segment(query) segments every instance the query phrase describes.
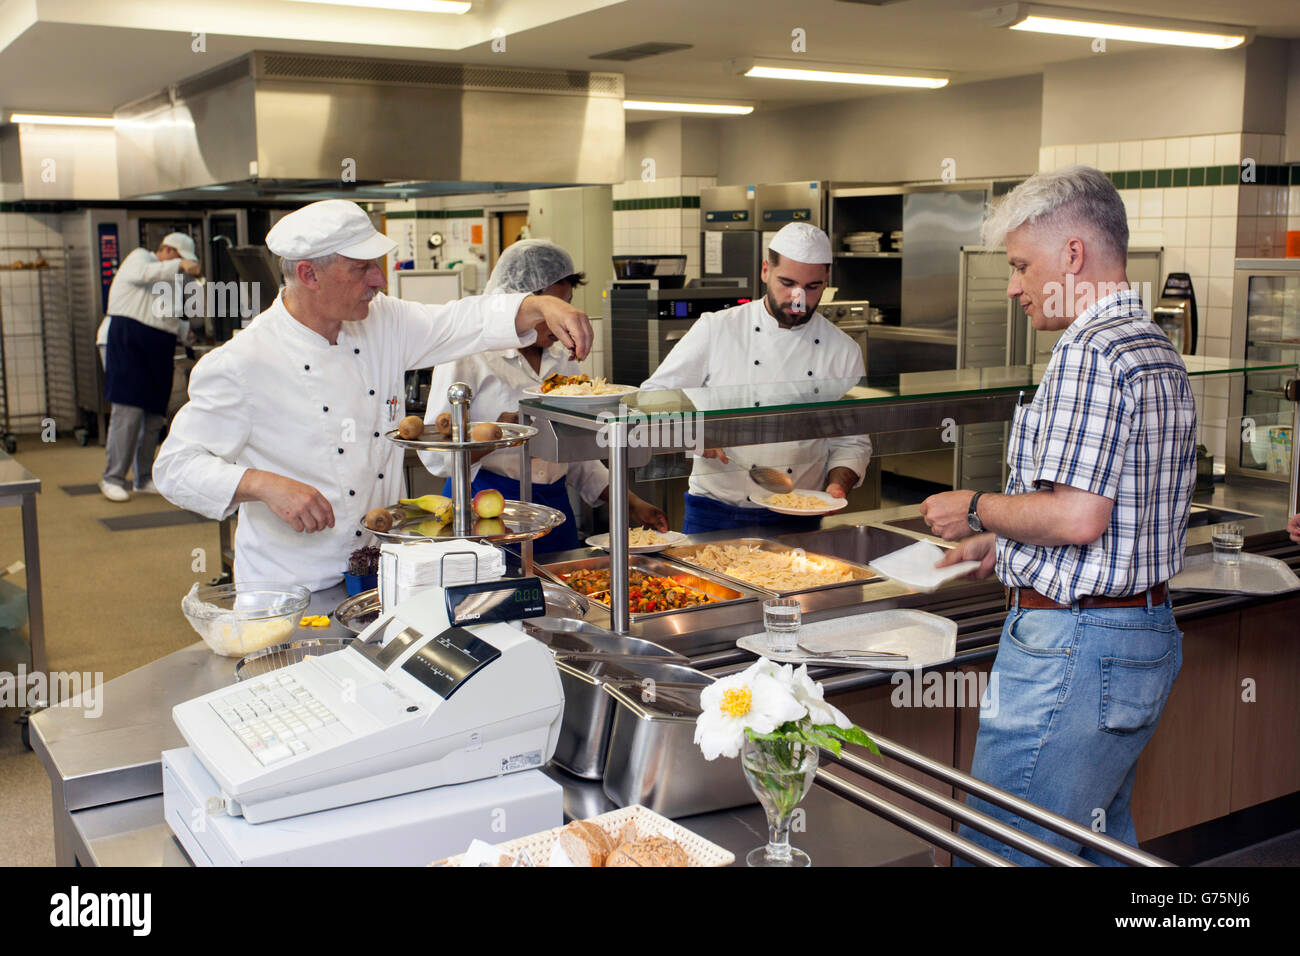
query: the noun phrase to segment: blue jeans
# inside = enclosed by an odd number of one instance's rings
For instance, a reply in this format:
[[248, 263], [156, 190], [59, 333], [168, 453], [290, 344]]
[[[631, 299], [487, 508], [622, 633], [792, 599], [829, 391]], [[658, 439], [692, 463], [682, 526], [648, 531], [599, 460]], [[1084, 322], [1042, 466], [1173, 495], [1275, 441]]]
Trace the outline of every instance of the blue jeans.
[[[1008, 614], [987, 689], [975, 750], [971, 775], [1007, 792], [1130, 845], [1138, 845], [1129, 807], [1138, 757], [1155, 730], [1182, 661], [1181, 637], [1167, 599], [1163, 605], [1129, 608], [1023, 610], [1014, 606]], [[1079, 843], [969, 795], [969, 807], [1071, 853], [1080, 853]], [[959, 835], [1020, 865], [1044, 865], [1039, 861], [963, 825]], [[1081, 857], [1101, 865], [1122, 865], [1087, 848]]]

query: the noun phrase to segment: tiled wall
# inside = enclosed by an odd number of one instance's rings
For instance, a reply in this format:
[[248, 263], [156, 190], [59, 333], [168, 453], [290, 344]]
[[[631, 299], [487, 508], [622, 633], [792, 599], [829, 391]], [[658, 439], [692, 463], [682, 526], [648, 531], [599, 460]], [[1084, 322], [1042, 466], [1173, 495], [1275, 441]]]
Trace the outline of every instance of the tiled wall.
[[[1195, 290], [1200, 329], [1198, 355], [1228, 357], [1233, 326], [1234, 267], [1236, 257], [1282, 257], [1292, 210], [1300, 214], [1300, 194], [1293, 204], [1292, 192], [1300, 193], [1300, 178], [1291, 186], [1292, 169], [1281, 165], [1285, 136], [1234, 132], [1175, 138], [1044, 147], [1040, 151], [1040, 170], [1078, 163], [1093, 166], [1110, 175], [1127, 207], [1132, 246], [1164, 245], [1163, 272], [1189, 272]], [[1228, 406], [1228, 379], [1221, 378], [1210, 381], [1194, 381], [1203, 441], [1222, 465]], [[1241, 162], [1247, 158], [1255, 160], [1255, 183], [1240, 184]]]
[[[41, 317], [39, 309], [39, 289], [42, 273], [34, 270], [12, 271], [0, 269], [0, 321], [3, 325], [5, 368], [5, 395], [11, 430], [21, 434], [39, 431], [41, 417], [46, 415], [46, 390]], [[52, 249], [57, 253], [62, 244], [57, 214], [31, 214], [0, 210], [0, 266], [7, 266], [17, 261], [32, 262], [38, 255], [33, 245]]]
[[699, 197], [701, 188], [716, 185], [716, 177], [695, 177], [685, 176], [664, 178], [649, 182], [634, 180], [613, 186], [614, 214], [614, 254], [685, 254], [687, 258], [686, 270], [688, 276], [700, 276], [700, 220]]
[[398, 250], [390, 259], [390, 288], [394, 286], [392, 270], [397, 260], [415, 257], [417, 269], [429, 269], [431, 265], [431, 251], [426, 242], [433, 232], [440, 232], [445, 239], [439, 254], [439, 268], [457, 260], [469, 260], [478, 263], [477, 289], [465, 288], [466, 295], [480, 290], [487, 281], [489, 271], [485, 258], [469, 251], [472, 241], [472, 227], [479, 226], [482, 239], [477, 245], [481, 253], [486, 253], [488, 238], [487, 211], [481, 208], [451, 209], [436, 208], [441, 201], [437, 199], [421, 199], [386, 204], [386, 234], [398, 243]]

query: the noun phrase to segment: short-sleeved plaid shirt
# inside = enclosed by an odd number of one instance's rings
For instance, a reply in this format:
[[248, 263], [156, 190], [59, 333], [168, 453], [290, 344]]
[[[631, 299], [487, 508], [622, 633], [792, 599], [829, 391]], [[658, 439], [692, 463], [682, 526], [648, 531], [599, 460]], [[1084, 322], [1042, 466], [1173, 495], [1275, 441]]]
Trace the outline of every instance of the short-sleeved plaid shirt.
[[1011, 469], [1006, 494], [1023, 494], [1050, 484], [1063, 484], [1112, 499], [1115, 503], [1109, 527], [1097, 541], [1085, 546], [1044, 547], [997, 537], [997, 575], [1005, 585], [1032, 589], [1063, 605], [1088, 595], [1121, 597], [1137, 594], [1167, 580], [1181, 569], [1196, 466], [1196, 410], [1185, 366], [1169, 340], [1147, 316], [1136, 291], [1124, 290], [1102, 299], [1073, 322], [1058, 341], [1032, 403], [1017, 409], [1011, 430], [1007, 461]]

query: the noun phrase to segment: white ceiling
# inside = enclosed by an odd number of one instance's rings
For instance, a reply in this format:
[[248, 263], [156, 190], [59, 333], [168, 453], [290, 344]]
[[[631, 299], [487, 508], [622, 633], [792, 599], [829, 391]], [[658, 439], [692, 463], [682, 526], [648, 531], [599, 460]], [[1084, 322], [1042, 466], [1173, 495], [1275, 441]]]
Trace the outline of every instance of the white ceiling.
[[[973, 14], [998, 0], [905, 0], [883, 7], [829, 0], [505, 0], [479, 0], [474, 13], [459, 17], [388, 12], [274, 0], [189, 0], [175, 5], [129, 0], [0, 0], [0, 108], [100, 113], [250, 51], [264, 49], [624, 72], [629, 96], [676, 96], [752, 101], [764, 109], [869, 95], [871, 88], [750, 79], [724, 73], [724, 62], [731, 57], [758, 57], [857, 67], [888, 67], [942, 71], [958, 83], [1039, 72], [1048, 64], [1092, 56], [1087, 40], [1054, 38], [985, 27]], [[1300, 1], [1284, 0], [1074, 0], [1093, 9], [1189, 18], [1254, 26], [1260, 36], [1300, 37]], [[692, 49], [627, 63], [591, 60], [591, 54], [649, 41], [691, 43]], [[807, 53], [791, 52], [791, 31], [806, 30]], [[494, 28], [504, 32], [506, 51], [493, 52], [490, 40]], [[195, 30], [203, 31], [206, 53], [192, 51]], [[1111, 42], [1111, 53], [1139, 47]]]

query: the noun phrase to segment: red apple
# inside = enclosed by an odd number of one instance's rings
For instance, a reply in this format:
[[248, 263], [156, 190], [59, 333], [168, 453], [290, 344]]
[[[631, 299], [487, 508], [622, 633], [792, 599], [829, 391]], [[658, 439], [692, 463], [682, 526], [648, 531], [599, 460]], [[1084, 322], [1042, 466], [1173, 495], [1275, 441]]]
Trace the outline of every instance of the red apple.
[[494, 489], [485, 489], [476, 493], [472, 501], [472, 507], [475, 514], [481, 518], [495, 518], [501, 515], [504, 509], [504, 499], [501, 493]]

